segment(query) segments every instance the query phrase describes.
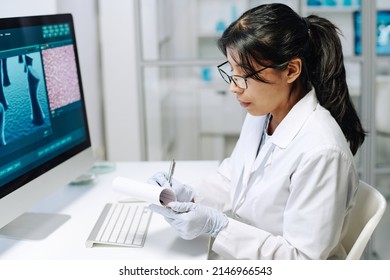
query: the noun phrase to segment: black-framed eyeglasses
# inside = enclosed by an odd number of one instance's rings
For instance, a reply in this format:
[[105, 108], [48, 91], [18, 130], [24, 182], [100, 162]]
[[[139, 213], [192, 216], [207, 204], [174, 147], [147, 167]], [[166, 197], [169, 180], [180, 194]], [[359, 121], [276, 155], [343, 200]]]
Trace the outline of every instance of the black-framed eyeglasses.
[[252, 73], [246, 75], [240, 76], [242, 75], [228, 75], [225, 71], [221, 69], [222, 66], [228, 63], [228, 61], [225, 61], [225, 62], [217, 66], [219, 72], [225, 82], [229, 84], [233, 81], [236, 86], [242, 89], [247, 89], [247, 78], [248, 78], [255, 75], [268, 68], [270, 67], [265, 67]]

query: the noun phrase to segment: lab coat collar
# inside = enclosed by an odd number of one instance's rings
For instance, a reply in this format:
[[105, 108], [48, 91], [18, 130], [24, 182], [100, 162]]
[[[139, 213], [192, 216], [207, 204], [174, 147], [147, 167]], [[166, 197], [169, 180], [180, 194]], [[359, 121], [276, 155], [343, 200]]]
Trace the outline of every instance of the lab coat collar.
[[289, 143], [293, 140], [303, 126], [305, 122], [309, 117], [312, 112], [317, 108], [318, 102], [314, 89], [308, 93], [296, 104], [293, 107], [290, 111], [278, 126], [270, 139], [270, 141], [279, 147], [283, 149], [287, 147]]

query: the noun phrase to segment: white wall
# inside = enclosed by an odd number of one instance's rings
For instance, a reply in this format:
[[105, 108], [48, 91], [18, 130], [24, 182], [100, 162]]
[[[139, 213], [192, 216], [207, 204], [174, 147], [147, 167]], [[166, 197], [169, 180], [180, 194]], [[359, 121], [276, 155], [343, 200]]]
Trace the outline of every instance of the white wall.
[[103, 101], [102, 94], [101, 64], [99, 42], [98, 6], [97, 0], [57, 0], [57, 13], [72, 13], [74, 21], [79, 57], [83, 87], [86, 100], [88, 118], [94, 153], [97, 159], [101, 159], [105, 158], [104, 119]]
[[108, 159], [117, 161], [124, 160], [138, 160], [143, 159], [144, 144], [142, 134], [142, 118], [140, 118], [141, 111], [138, 92], [137, 81], [135, 29], [134, 22], [134, 1], [124, 0], [99, 0], [100, 24], [101, 51], [102, 57], [102, 74], [104, 78], [103, 88], [104, 98], [107, 155]]
[[27, 16], [32, 15], [47, 14], [51, 14], [56, 12], [57, 4], [55, 0], [33, 0], [35, 1], [27, 0], [0, 0], [0, 18], [6, 17]]
[[100, 71], [100, 59], [98, 39], [97, 0], [22, 0], [0, 0], [0, 17], [10, 17], [62, 13], [69, 12], [73, 14], [75, 23], [76, 35], [84, 92], [88, 109], [88, 116], [95, 158], [99, 159], [103, 159], [105, 155], [104, 130], [103, 120], [102, 99]]

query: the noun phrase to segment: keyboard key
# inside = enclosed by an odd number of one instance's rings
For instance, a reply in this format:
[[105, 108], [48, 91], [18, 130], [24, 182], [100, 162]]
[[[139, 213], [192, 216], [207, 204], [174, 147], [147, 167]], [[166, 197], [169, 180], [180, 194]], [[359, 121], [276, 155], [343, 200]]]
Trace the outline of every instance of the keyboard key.
[[141, 208], [137, 207], [136, 210], [136, 212], [133, 218], [132, 224], [129, 231], [125, 241], [126, 244], [133, 244], [135, 236], [139, 228], [140, 221], [142, 216], [143, 212]]
[[128, 234], [129, 230], [133, 220], [132, 218], [135, 214], [136, 207], [134, 206], [130, 206], [128, 210], [128, 213], [124, 222], [123, 227], [118, 237], [117, 243], [125, 243], [126, 238]]

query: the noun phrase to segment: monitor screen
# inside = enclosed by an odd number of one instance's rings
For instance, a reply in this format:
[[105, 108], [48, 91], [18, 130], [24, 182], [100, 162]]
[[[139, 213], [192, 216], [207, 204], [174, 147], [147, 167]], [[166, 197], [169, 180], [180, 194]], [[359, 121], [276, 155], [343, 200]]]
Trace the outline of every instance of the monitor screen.
[[[379, 55], [390, 55], [390, 11], [386, 11], [382, 10], [377, 12], [377, 23], [376, 46], [376, 53]], [[354, 21], [355, 43], [355, 54], [359, 56], [362, 52], [362, 44], [361, 39], [362, 41], [361, 17], [361, 13], [357, 10], [354, 14]]]
[[91, 146], [89, 133], [76, 44], [72, 17], [69, 13], [59, 15], [51, 15], [0, 19], [0, 200], [5, 198], [25, 185], [87, 149]]

